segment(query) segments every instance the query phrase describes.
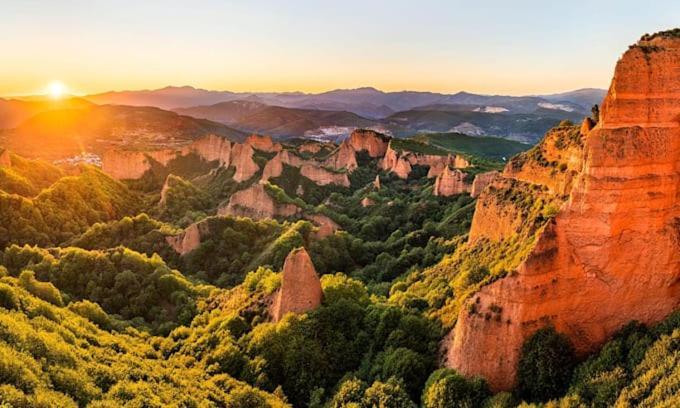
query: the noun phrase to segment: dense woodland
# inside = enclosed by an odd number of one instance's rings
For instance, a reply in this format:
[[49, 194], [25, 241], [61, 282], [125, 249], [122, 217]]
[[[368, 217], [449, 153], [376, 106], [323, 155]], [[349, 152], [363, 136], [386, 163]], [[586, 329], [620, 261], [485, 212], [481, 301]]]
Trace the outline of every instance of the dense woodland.
[[[466, 378], [453, 370], [439, 368], [439, 347], [464, 299], [484, 284], [507, 272], [508, 266], [490, 261], [499, 252], [522, 257], [522, 245], [478, 247], [472, 257], [455, 251], [466, 239], [476, 202], [466, 193], [451, 197], [435, 197], [425, 169], [416, 167], [406, 181], [379, 170], [374, 159], [362, 155], [349, 187], [317, 186], [290, 167], [270, 182], [269, 192], [279, 202], [292, 202], [333, 219], [342, 230], [320, 240], [314, 237], [315, 225], [301, 218], [257, 220], [216, 215], [216, 207], [234, 192], [255, 182], [260, 173], [242, 184], [232, 181], [233, 168], [208, 172], [212, 165], [192, 156], [151, 171], [140, 180], [120, 183], [93, 166], [61, 167], [12, 155], [12, 166], [0, 170], [0, 407], [287, 407], [483, 407], [677, 406], [680, 383], [680, 313], [651, 328], [632, 322], [598, 352], [586, 358], [576, 358], [567, 339], [550, 327], [538, 332], [523, 345], [518, 387], [515, 391], [493, 394], [482, 378]], [[281, 282], [280, 270], [288, 253], [296, 247], [306, 247], [321, 278], [324, 302], [314, 312], [289, 316], [272, 323], [266, 310]], [[528, 237], [556, 213], [540, 191], [518, 189], [516, 195], [498, 198], [512, 201], [524, 212]], [[165, 240], [196, 221], [208, 223], [210, 233], [194, 251], [180, 257]], [[502, 154], [495, 150], [473, 159], [487, 168], [499, 168]], [[439, 135], [433, 148], [447, 149], [446, 137]], [[160, 189], [167, 177], [165, 199], [160, 201]], [[422, 143], [417, 140], [404, 143], [410, 150]], [[445, 276], [428, 271], [447, 268]], [[374, 203], [370, 207], [360, 204], [367, 197]], [[296, 195], [299, 184], [304, 184], [304, 194]], [[371, 186], [377, 175], [382, 188]]]

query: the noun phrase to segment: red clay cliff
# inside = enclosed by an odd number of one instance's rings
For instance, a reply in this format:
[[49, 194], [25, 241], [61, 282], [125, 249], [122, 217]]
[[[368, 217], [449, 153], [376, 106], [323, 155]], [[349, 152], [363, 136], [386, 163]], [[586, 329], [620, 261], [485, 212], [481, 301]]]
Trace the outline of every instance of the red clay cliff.
[[[530, 171], [505, 171], [505, 177], [518, 177], [529, 183], [545, 185], [555, 194], [569, 194], [559, 212], [539, 235], [532, 251], [513, 273], [482, 288], [469, 302], [476, 302], [479, 313], [470, 313], [464, 308], [460, 312], [448, 353], [447, 365], [467, 375], [480, 375], [486, 378], [494, 390], [510, 390], [516, 383], [516, 369], [522, 344], [534, 331], [549, 324], [568, 336], [580, 355], [594, 351], [632, 319], [648, 324], [658, 322], [680, 306], [680, 39], [660, 35], [631, 47], [618, 62], [611, 86], [602, 107], [599, 123], [591, 130], [585, 126], [582, 153], [566, 159], [581, 163], [572, 180], [546, 185], [546, 178], [535, 167]], [[490, 310], [500, 310], [500, 319], [485, 320], [484, 313]], [[478, 211], [489, 193], [487, 188], [478, 201]], [[476, 236], [485, 235], [484, 229], [477, 229]], [[490, 216], [487, 210], [474, 216]]]

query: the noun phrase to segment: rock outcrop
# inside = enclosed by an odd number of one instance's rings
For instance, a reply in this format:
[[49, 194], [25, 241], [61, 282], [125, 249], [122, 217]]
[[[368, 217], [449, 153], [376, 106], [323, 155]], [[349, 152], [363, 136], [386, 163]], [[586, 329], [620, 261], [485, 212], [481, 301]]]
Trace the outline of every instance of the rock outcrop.
[[376, 177], [373, 183], [373, 186], [376, 190], [380, 190], [381, 186], [380, 177], [379, 175], [376, 175]]
[[235, 144], [232, 148], [232, 160], [231, 164], [235, 168], [235, 172], [233, 178], [235, 181], [240, 182], [247, 181], [259, 171], [259, 166], [254, 162], [253, 158], [254, 150], [249, 144]]
[[299, 146], [298, 149], [299, 152], [304, 153], [316, 154], [324, 148], [324, 144], [323, 144], [319, 142], [311, 141], [307, 141]]
[[433, 178], [439, 176], [447, 166], [460, 169], [470, 167], [470, 163], [464, 157], [450, 154], [448, 156], [419, 153], [405, 150], [399, 151], [392, 148], [392, 142], [390, 142], [387, 149], [384, 157], [381, 161], [381, 168], [386, 171], [391, 172], [403, 179], [408, 178], [413, 166], [420, 166], [429, 167], [427, 178]]
[[[571, 184], [548, 184], [555, 194], [568, 193], [568, 197], [559, 212], [539, 234], [530, 253], [519, 265], [516, 271], [484, 287], [471, 299], [479, 313], [469, 313], [464, 306], [459, 314], [446, 364], [467, 375], [480, 375], [486, 378], [494, 390], [506, 390], [514, 387], [521, 346], [526, 338], [538, 329], [550, 324], [568, 337], [580, 355], [594, 351], [632, 319], [647, 324], [656, 323], [680, 306], [680, 121], [680, 39], [661, 34], [645, 38], [630, 48], [618, 62], [610, 89], [602, 107], [599, 124], [584, 134], [583, 155], [576, 155], [574, 161], [583, 161]], [[506, 171], [505, 177], [520, 177], [528, 183], [544, 184], [548, 178], [538, 175], [537, 167], [531, 172]], [[493, 185], [481, 194], [476, 207], [489, 202]], [[496, 310], [499, 319], [485, 319], [485, 313]], [[483, 214], [476, 212], [474, 218], [492, 215], [488, 210]]]
[[481, 173], [476, 175], [473, 181], [470, 192], [471, 197], [476, 198], [481, 194], [483, 190], [495, 180], [500, 174], [496, 171], [488, 171], [490, 172]]
[[332, 184], [346, 187], [350, 187], [350, 181], [346, 172], [339, 172], [331, 171], [317, 165], [309, 164], [304, 164], [300, 169], [300, 174], [305, 177], [311, 180], [316, 184], [322, 186]]
[[218, 161], [220, 166], [228, 167], [230, 164], [232, 143], [226, 138], [212, 134], [209, 135], [196, 140], [191, 144], [189, 150], [194, 152], [207, 161]]
[[369, 207], [375, 205], [375, 201], [368, 197], [365, 197], [361, 200], [361, 204], [363, 208]]
[[272, 138], [269, 136], [260, 135], [256, 134], [252, 134], [246, 139], [244, 143], [249, 145], [253, 148], [262, 151], [271, 153], [278, 152], [282, 150], [281, 144], [273, 142]]
[[102, 158], [102, 170], [114, 178], [119, 180], [128, 179], [137, 179], [143, 176], [145, 172], [151, 169], [153, 161], [165, 166], [172, 160], [176, 158], [181, 152], [169, 149], [167, 150], [161, 150], [144, 152], [138, 151], [112, 150], [105, 151]]
[[447, 166], [437, 178], [436, 178], [434, 186], [433, 193], [436, 196], [442, 196], [446, 197], [463, 193], [469, 191], [469, 186], [466, 182], [466, 174], [457, 169], [452, 169]]
[[551, 129], [540, 143], [530, 150], [522, 153], [513, 158], [505, 168], [503, 172], [505, 177], [521, 180], [547, 187], [552, 192], [559, 195], [566, 195], [571, 191], [573, 182], [583, 166], [583, 136], [577, 126], [565, 126]]
[[275, 295], [274, 301], [270, 309], [270, 313], [273, 321], [280, 321], [287, 313], [304, 313], [316, 309], [321, 303], [323, 294], [319, 278], [309, 255], [304, 248], [297, 248], [288, 255], [284, 263], [282, 275], [281, 287]]
[[367, 151], [370, 157], [375, 158], [383, 157], [387, 150], [390, 138], [380, 133], [370, 130], [358, 129], [353, 131], [349, 138], [343, 143], [347, 143], [356, 152], [363, 151]]
[[12, 165], [10, 154], [8, 150], [4, 149], [0, 152], [0, 167], [11, 167]]
[[322, 214], [314, 214], [305, 216], [306, 219], [313, 222], [318, 228], [313, 238], [322, 239], [329, 236], [333, 235], [336, 231], [340, 230], [340, 226], [334, 221], [329, 217]]
[[349, 172], [351, 172], [359, 166], [356, 157], [356, 152], [346, 140], [324, 161], [324, 165], [337, 169], [345, 169]]
[[166, 237], [167, 242], [179, 255], [184, 255], [196, 249], [201, 244], [201, 238], [207, 236], [209, 232], [209, 226], [208, 222], [204, 220], [190, 225], [181, 233], [179, 235]]
[[244, 190], [239, 191], [233, 194], [226, 205], [223, 205], [218, 208], [218, 215], [226, 215], [248, 217], [255, 219], [264, 219], [268, 218], [273, 219], [279, 217], [292, 217], [300, 214], [302, 210], [297, 206], [293, 204], [279, 203], [274, 200], [267, 191], [264, 183], [257, 183]]

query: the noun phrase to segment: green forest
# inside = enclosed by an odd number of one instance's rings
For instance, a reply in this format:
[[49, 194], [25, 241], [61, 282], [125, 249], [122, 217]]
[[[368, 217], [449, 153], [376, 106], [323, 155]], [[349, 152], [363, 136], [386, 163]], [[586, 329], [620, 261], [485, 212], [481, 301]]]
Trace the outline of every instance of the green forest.
[[[276, 204], [296, 204], [303, 212], [294, 216], [257, 219], [218, 214], [218, 207], [234, 194], [258, 182], [271, 153], [256, 151], [254, 158], [260, 169], [251, 179], [238, 183], [233, 180], [234, 168], [219, 168], [193, 154], [164, 166], [156, 165], [139, 180], [114, 180], [94, 165], [66, 166], [11, 155], [12, 167], [0, 167], [0, 407], [310, 407], [314, 408], [581, 407], [678, 406], [680, 391], [680, 313], [650, 327], [632, 321], [597, 352], [585, 356], [576, 354], [570, 340], [550, 326], [536, 332], [522, 346], [516, 390], [495, 393], [482, 377], [468, 377], [441, 365], [441, 345], [451, 329], [463, 302], [484, 286], [508, 274], [555, 215], [557, 205], [544, 190], [517, 182], [512, 195], [497, 192], [497, 201], [513, 204], [524, 220], [517, 238], [501, 244], [484, 242], [475, 247], [465, 246], [478, 200], [466, 192], [447, 197], [433, 195], [433, 179], [426, 178], [427, 168], [416, 165], [406, 180], [380, 168], [378, 159], [359, 153], [358, 168], [349, 174], [350, 186], [318, 185], [290, 166], [268, 181], [266, 192]], [[320, 278], [323, 300], [317, 309], [272, 321], [268, 308], [282, 284], [281, 270], [290, 251], [304, 246]], [[430, 154], [462, 153], [484, 170], [501, 169], [505, 159], [529, 147], [511, 141], [501, 146], [438, 133], [395, 143], [396, 148]], [[184, 254], [177, 253], [171, 241], [193, 224], [202, 231], [197, 247]], [[308, 214], [323, 215], [337, 224], [338, 230], [322, 238]], [[293, 151], [299, 147], [291, 143], [283, 148]]]

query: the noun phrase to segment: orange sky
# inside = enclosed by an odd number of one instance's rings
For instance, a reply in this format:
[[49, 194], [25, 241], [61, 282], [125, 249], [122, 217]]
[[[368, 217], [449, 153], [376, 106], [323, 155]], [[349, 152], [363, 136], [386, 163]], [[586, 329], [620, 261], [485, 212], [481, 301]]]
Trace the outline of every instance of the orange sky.
[[[680, 2], [656, 1], [640, 7], [639, 2], [575, 1], [557, 8], [547, 2], [523, 1], [513, 4], [491, 0], [480, 4], [456, 1], [347, 1], [331, 5], [308, 1], [274, 2], [205, 1], [192, 5], [178, 1], [93, 1], [43, 2], [4, 0], [0, 21], [0, 47], [3, 57], [0, 66], [0, 96], [44, 93], [49, 81], [60, 80], [76, 95], [116, 90], [160, 88], [169, 85], [190, 85], [208, 89], [242, 91], [296, 91], [317, 92], [338, 88], [370, 86], [389, 91], [409, 89], [448, 92], [466, 91], [482, 93], [521, 94], [549, 93], [584, 87], [607, 87], [618, 56], [643, 33], [669, 28], [680, 21]], [[609, 13], [614, 3], [618, 13]]]

